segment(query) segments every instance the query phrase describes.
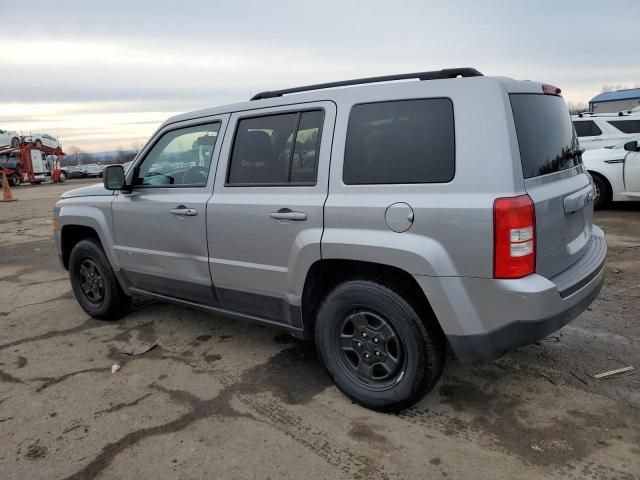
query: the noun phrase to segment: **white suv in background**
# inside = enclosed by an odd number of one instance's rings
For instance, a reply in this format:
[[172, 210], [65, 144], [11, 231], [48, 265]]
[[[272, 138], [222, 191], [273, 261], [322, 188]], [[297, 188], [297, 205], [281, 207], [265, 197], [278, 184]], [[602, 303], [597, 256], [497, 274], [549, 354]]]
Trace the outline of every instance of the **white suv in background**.
[[626, 139], [635, 135], [640, 134], [640, 112], [592, 114], [587, 112], [572, 116], [572, 120], [578, 136], [581, 147], [587, 150], [599, 148], [610, 148]]

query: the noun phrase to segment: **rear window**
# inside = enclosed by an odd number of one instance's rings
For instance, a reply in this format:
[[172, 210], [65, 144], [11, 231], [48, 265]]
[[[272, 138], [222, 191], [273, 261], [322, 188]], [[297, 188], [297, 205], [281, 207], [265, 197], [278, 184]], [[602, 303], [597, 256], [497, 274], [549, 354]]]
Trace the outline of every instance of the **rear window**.
[[531, 94], [511, 94], [510, 98], [513, 112], [524, 178], [530, 178], [565, 170], [581, 164], [581, 151], [578, 144], [577, 137], [570, 118], [567, 106], [561, 97], [551, 95]]
[[640, 133], [640, 120], [619, 120], [617, 121], [609, 121], [608, 123], [624, 133], [629, 134]]
[[444, 98], [391, 101], [355, 105], [350, 112], [344, 161], [343, 180], [345, 184], [399, 184], [448, 182], [453, 179], [455, 167], [455, 151], [453, 106], [451, 100]]
[[597, 126], [595, 122], [591, 120], [585, 121], [574, 121], [573, 123], [578, 137], [583, 137], [598, 136], [602, 134], [601, 129]]

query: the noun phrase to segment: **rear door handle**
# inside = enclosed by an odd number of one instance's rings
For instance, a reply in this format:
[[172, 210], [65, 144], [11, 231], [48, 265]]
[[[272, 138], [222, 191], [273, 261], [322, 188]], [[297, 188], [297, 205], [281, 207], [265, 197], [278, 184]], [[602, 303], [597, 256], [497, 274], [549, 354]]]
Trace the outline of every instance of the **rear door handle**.
[[181, 216], [193, 216], [197, 215], [197, 210], [192, 208], [188, 208], [182, 205], [170, 210], [170, 213], [174, 215]]
[[277, 220], [301, 221], [305, 221], [307, 218], [307, 213], [301, 212], [293, 211], [287, 208], [283, 208], [275, 212], [270, 213], [270, 217]]

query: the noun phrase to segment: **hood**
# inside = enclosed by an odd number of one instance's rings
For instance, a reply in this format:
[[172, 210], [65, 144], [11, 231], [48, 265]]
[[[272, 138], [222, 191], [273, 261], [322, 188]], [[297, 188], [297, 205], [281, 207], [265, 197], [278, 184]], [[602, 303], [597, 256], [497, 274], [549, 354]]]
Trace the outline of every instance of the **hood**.
[[111, 196], [115, 192], [105, 189], [102, 183], [98, 183], [96, 184], [87, 186], [71, 190], [64, 193], [61, 196], [62, 199], [69, 198], [89, 196]]

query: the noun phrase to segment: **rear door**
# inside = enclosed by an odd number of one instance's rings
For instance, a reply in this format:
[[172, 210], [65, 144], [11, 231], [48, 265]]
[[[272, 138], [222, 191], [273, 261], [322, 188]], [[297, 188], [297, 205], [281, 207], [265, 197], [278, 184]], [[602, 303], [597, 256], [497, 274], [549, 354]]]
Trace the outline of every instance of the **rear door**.
[[535, 204], [537, 245], [536, 272], [548, 278], [552, 277], [568, 268], [583, 256], [590, 242], [593, 217], [593, 187], [589, 176], [582, 165], [581, 156], [575, 131], [572, 126], [567, 106], [560, 96], [528, 93], [511, 93], [510, 97], [516, 130], [526, 191]]
[[222, 150], [213, 194], [207, 208], [207, 226], [211, 272], [217, 293], [224, 308], [299, 327], [301, 323], [298, 307], [307, 269], [320, 258], [320, 243], [323, 226], [323, 207], [326, 199], [331, 141], [336, 109], [332, 102], [315, 102], [237, 113], [231, 116], [228, 135]]

